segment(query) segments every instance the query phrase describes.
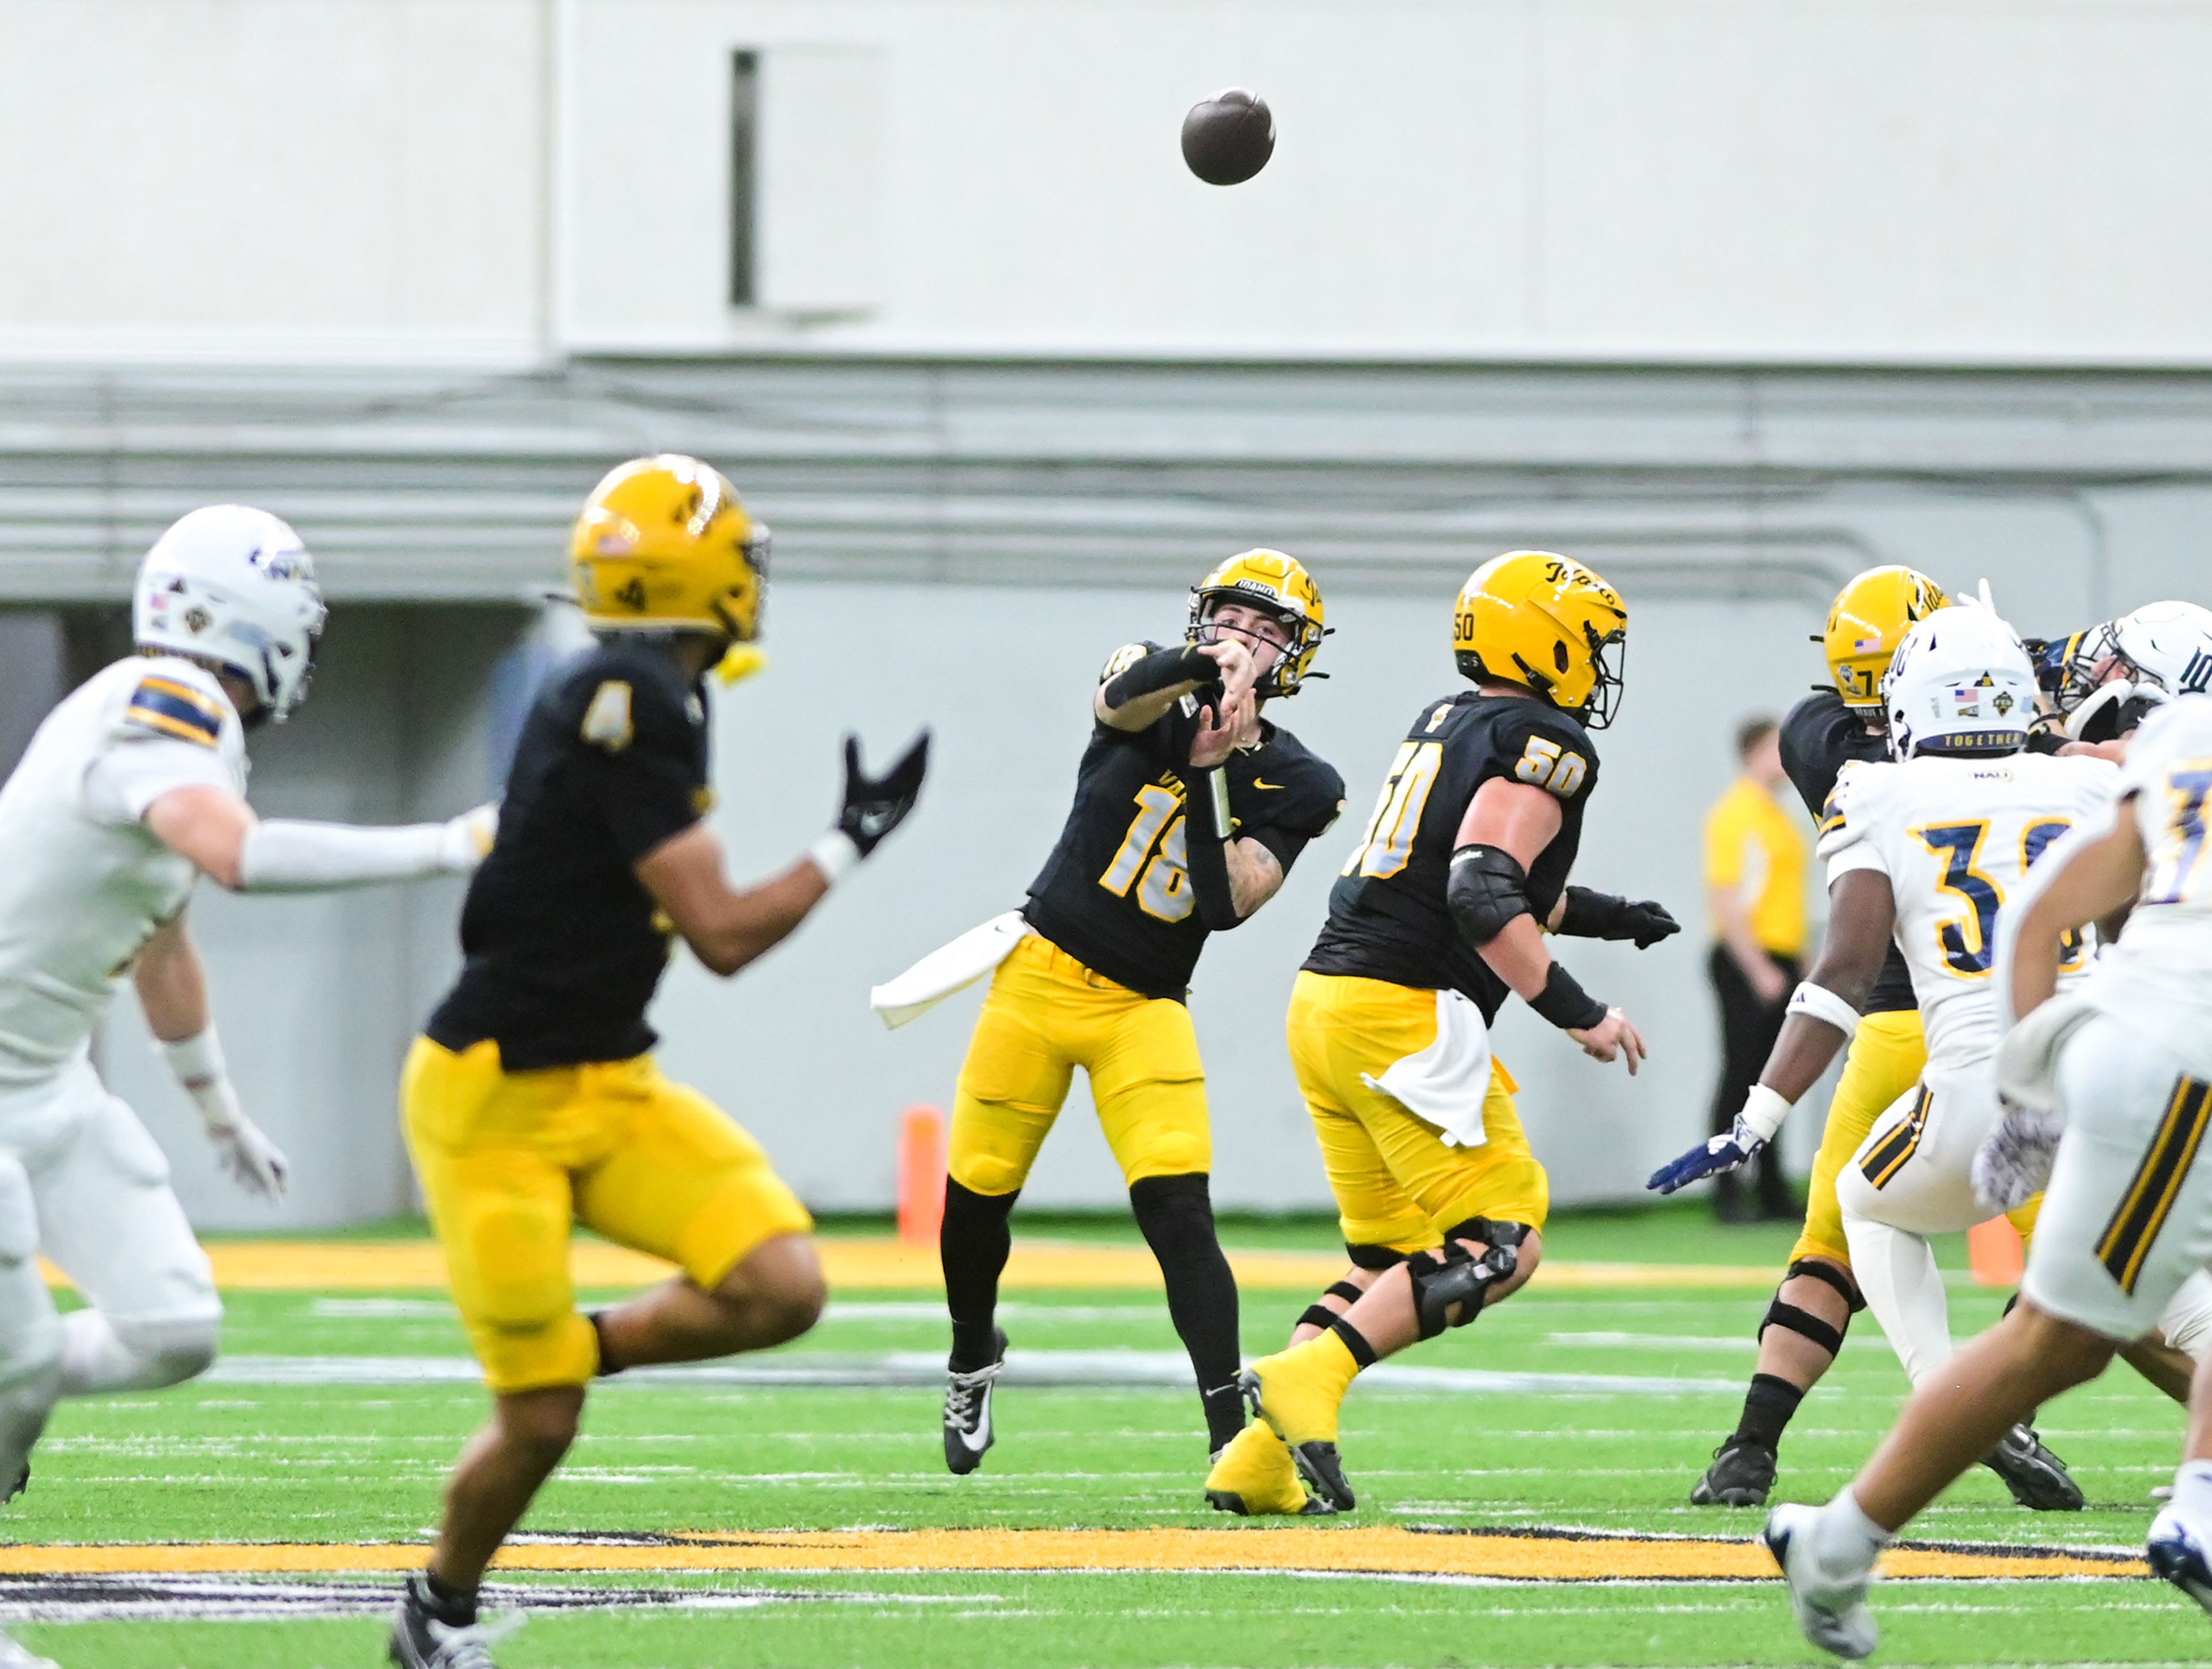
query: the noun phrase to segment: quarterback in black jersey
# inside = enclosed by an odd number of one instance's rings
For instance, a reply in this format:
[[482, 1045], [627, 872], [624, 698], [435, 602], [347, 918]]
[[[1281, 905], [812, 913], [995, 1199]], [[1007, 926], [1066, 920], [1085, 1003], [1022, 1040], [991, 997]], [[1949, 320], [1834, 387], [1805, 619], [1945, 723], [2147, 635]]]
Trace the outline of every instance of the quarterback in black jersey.
[[1489, 1026], [1509, 994], [1516, 994], [1601, 1062], [1623, 1058], [1632, 1073], [1645, 1048], [1623, 1013], [1589, 997], [1546, 949], [1540, 929], [1653, 944], [1678, 929], [1664, 909], [1567, 885], [1599, 764], [1588, 732], [1609, 720], [1620, 685], [1612, 658], [1625, 639], [1627, 613], [1616, 592], [1582, 564], [1545, 552], [1512, 552], [1478, 568], [1459, 595], [1454, 633], [1458, 666], [1477, 688], [1424, 707], [1401, 743], [1369, 822], [1333, 889], [1328, 919], [1297, 980], [1287, 1022], [1291, 1059], [1318, 1138], [1352, 1267], [1299, 1321], [1288, 1350], [1257, 1363], [1241, 1379], [1258, 1420], [1218, 1460], [1206, 1487], [1215, 1506], [1245, 1513], [1298, 1511], [1311, 1496], [1328, 1511], [1355, 1504], [1335, 1452], [1339, 1406], [1356, 1374], [1379, 1359], [1474, 1317], [1525, 1283], [1540, 1259], [1549, 1184], [1517, 1121], [1510, 1074], [1489, 1053]]
[[940, 1248], [953, 1336], [943, 1425], [946, 1464], [955, 1474], [974, 1472], [993, 1441], [992, 1393], [1006, 1344], [994, 1320], [999, 1278], [1010, 1252], [1010, 1211], [1080, 1065], [1086, 1073], [1105, 1136], [1127, 1179], [1134, 1215], [1163, 1271], [1171, 1317], [1193, 1361], [1213, 1450], [1241, 1429], [1237, 1288], [1215, 1235], [1209, 1190], [1212, 1151], [1203, 1071], [1184, 996], [1208, 932], [1232, 929], [1271, 898], [1306, 844], [1330, 827], [1342, 808], [1341, 779], [1289, 733], [1259, 715], [1261, 700], [1297, 692], [1324, 636], [1322, 598], [1302, 565], [1279, 552], [1255, 549], [1230, 560], [1193, 590], [1186, 643], [1170, 648], [1132, 643], [1109, 659], [1093, 701], [1094, 731], [1079, 767], [1075, 798], [1059, 841], [1028, 893], [1025, 934], [998, 967], [959, 1077], [950, 1132], [948, 1184]]
[[[490, 1663], [476, 1630], [475, 1597], [485, 1565], [572, 1441], [589, 1380], [632, 1366], [706, 1358], [778, 1344], [810, 1328], [824, 1299], [810, 1217], [750, 1136], [700, 1094], [659, 1074], [644, 1014], [678, 936], [715, 973], [731, 975], [793, 931], [841, 875], [874, 849], [914, 805], [926, 767], [926, 735], [883, 780], [867, 779], [848, 737], [844, 804], [836, 826], [785, 871], [752, 888], [732, 889], [704, 813], [711, 804], [703, 674], [757, 634], [765, 586], [766, 536], [720, 474], [690, 458], [665, 454], [623, 464], [601, 481], [575, 525], [570, 554], [580, 602], [599, 644], [559, 671], [529, 712], [510, 773], [495, 843], [470, 889], [462, 920], [464, 970], [409, 1056], [401, 1088], [404, 1130], [460, 1312], [495, 1399], [494, 1418], [460, 1458], [428, 1567], [409, 1581], [393, 1628], [392, 1658], [404, 1669]], [[656, 1290], [589, 1317], [577, 1313], [568, 1266], [574, 1223], [678, 1265], [684, 1272]]]

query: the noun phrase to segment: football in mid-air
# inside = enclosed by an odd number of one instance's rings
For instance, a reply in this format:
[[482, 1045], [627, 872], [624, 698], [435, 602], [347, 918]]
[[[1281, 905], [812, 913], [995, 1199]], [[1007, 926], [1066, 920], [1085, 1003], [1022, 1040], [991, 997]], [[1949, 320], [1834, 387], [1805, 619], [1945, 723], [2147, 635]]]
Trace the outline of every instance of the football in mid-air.
[[1255, 177], [1270, 160], [1274, 144], [1274, 124], [1267, 103], [1249, 89], [1233, 88], [1221, 91], [1193, 106], [1183, 119], [1181, 138], [1182, 155], [1192, 173], [1203, 181], [1218, 185], [1237, 185]]

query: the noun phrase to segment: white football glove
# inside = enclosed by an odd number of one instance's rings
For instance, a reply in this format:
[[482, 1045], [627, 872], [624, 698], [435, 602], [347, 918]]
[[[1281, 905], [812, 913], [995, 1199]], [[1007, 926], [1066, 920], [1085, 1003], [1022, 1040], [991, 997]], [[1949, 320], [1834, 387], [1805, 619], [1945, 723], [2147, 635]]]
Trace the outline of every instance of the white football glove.
[[1975, 1155], [1970, 1177], [1978, 1202], [1994, 1213], [2013, 1211], [2047, 1187], [2064, 1121], [2054, 1110], [2008, 1105]]
[[289, 1162], [278, 1147], [246, 1115], [234, 1107], [232, 1117], [222, 1122], [204, 1119], [205, 1130], [222, 1168], [247, 1193], [279, 1201], [286, 1195]]
[[496, 802], [481, 805], [447, 821], [439, 854], [440, 867], [448, 872], [464, 874], [472, 872], [489, 853], [495, 841], [500, 809]]
[[230, 1080], [217, 1037], [211, 1026], [194, 1036], [161, 1046], [163, 1053], [179, 1083], [195, 1104], [222, 1168], [248, 1192], [273, 1200], [284, 1197], [289, 1163], [274, 1143], [244, 1114]]

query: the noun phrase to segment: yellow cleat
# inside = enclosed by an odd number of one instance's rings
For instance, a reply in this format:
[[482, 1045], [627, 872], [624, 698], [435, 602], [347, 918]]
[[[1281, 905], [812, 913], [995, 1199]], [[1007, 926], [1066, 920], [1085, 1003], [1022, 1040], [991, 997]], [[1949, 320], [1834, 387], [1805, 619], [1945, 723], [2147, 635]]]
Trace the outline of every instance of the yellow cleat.
[[1205, 1482], [1206, 1498], [1212, 1508], [1241, 1515], [1321, 1515], [1334, 1510], [1310, 1494], [1301, 1483], [1292, 1455], [1274, 1430], [1261, 1420], [1250, 1423], [1219, 1453]]
[[1339, 1407], [1359, 1367], [1343, 1341], [1332, 1332], [1253, 1363], [1239, 1375], [1247, 1406], [1277, 1434], [1289, 1450], [1304, 1480], [1333, 1511], [1350, 1511], [1357, 1502], [1341, 1468], [1337, 1447]]

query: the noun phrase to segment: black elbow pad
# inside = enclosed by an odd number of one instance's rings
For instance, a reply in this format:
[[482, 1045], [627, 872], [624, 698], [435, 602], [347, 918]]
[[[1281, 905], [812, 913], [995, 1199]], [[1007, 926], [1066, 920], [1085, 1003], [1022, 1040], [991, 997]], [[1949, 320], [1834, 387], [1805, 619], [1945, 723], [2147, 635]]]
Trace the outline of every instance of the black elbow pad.
[[1469, 944], [1479, 947], [1490, 942], [1516, 916], [1534, 913], [1526, 891], [1528, 877], [1525, 869], [1510, 853], [1495, 847], [1471, 843], [1455, 851], [1450, 862], [1446, 899], [1455, 922]]

